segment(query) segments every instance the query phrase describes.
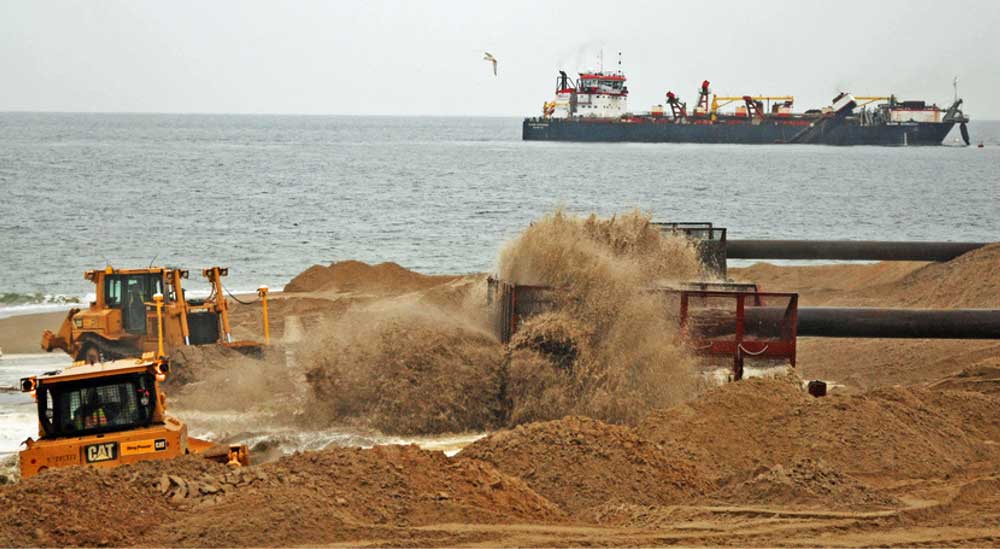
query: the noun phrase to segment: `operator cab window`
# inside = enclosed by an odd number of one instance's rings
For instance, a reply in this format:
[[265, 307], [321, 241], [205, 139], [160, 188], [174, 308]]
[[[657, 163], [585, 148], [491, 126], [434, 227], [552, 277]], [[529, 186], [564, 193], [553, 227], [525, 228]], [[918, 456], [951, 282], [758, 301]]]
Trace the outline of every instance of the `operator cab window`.
[[116, 308], [121, 306], [122, 296], [122, 278], [118, 276], [110, 276], [105, 278], [105, 302], [107, 307]]
[[78, 436], [89, 433], [120, 430], [147, 425], [151, 422], [156, 394], [152, 376], [141, 374], [77, 383], [60, 383], [42, 393], [38, 403], [43, 428], [49, 436]]
[[130, 298], [143, 302], [150, 302], [154, 294], [163, 293], [162, 277], [157, 274], [142, 274], [140, 275], [110, 275], [105, 278], [105, 303], [108, 308], [121, 308], [123, 303], [128, 304]]

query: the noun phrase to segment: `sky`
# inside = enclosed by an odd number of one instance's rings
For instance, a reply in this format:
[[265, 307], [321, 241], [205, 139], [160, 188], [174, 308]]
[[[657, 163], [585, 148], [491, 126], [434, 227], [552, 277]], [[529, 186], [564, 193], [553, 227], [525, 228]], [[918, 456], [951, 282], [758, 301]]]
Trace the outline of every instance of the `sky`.
[[[841, 89], [859, 95], [895, 95], [945, 104], [953, 98], [952, 79], [957, 76], [966, 111], [974, 119], [1000, 120], [1000, 5], [1000, 0], [898, 1], [654, 1], [347, 1], [99, 1], [0, 0], [0, 111], [336, 114], [517, 116], [536, 115], [552, 96], [559, 69], [571, 74], [596, 67], [602, 49], [605, 69], [616, 69], [619, 50], [630, 90], [629, 107], [632, 112], [646, 111], [670, 89], [694, 105], [697, 87], [707, 78], [719, 95], [794, 95], [798, 111], [823, 106]], [[500, 60], [496, 78], [482, 54], [488, 51]]]

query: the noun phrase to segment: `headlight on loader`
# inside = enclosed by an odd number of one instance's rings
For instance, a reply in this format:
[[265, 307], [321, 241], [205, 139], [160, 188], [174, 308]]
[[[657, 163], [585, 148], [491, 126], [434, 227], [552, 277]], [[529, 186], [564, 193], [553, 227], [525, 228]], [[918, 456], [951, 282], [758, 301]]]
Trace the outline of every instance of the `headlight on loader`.
[[30, 377], [26, 378], [22, 378], [20, 381], [20, 387], [22, 392], [30, 392], [35, 390], [37, 386], [37, 382], [35, 377]]

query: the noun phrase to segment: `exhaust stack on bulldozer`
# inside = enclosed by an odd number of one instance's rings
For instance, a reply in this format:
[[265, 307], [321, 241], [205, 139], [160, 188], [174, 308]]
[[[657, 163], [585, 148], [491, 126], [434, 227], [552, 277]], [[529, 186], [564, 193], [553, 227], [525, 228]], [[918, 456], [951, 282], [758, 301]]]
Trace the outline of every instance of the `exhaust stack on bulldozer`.
[[[219, 344], [246, 353], [260, 353], [261, 344], [253, 341], [234, 341], [230, 324], [228, 307], [221, 278], [228, 275], [228, 268], [213, 267], [201, 271], [211, 286], [211, 293], [206, 299], [187, 299], [181, 282], [189, 276], [188, 270], [162, 267], [139, 269], [114, 269], [110, 266], [104, 269], [87, 271], [84, 277], [95, 285], [96, 298], [86, 310], [71, 308], [57, 334], [47, 330], [42, 335], [41, 346], [47, 353], [59, 348], [78, 361], [96, 362], [131, 357], [139, 357], [148, 352], [156, 352], [158, 357], [169, 356], [179, 347], [189, 345]], [[266, 290], [257, 292], [263, 304], [265, 335], [268, 325], [266, 302], [267, 294]], [[157, 337], [157, 329], [163, 329], [162, 340]], [[158, 314], [163, 324], [158, 328]], [[162, 296], [159, 301], [153, 300], [156, 295]]]

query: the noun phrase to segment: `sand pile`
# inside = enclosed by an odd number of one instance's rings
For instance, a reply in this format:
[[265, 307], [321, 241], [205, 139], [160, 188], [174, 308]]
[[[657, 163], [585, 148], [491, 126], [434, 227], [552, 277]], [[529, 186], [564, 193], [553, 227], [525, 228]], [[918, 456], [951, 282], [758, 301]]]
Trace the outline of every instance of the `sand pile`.
[[1000, 258], [1000, 244], [992, 244], [943, 263], [932, 263], [907, 275], [894, 284], [872, 289], [867, 295], [877, 296], [884, 306], [939, 308], [1000, 308]]
[[[549, 523], [564, 518], [559, 509], [517, 480], [480, 461], [447, 459], [442, 453], [397, 446], [367, 450], [340, 449], [300, 454], [273, 463], [232, 471], [223, 465], [192, 457], [162, 462], [145, 462], [109, 470], [70, 468], [51, 471], [16, 485], [0, 487], [0, 546], [68, 545], [241, 546], [323, 544], [371, 535], [373, 530], [442, 522], [486, 523], [505, 522]], [[54, 490], [53, 485], [73, 488]]]
[[393, 309], [352, 311], [327, 327], [326, 332], [307, 353], [302, 362], [310, 365], [306, 375], [312, 394], [306, 417], [321, 424], [348, 423], [376, 429], [389, 434], [418, 434], [492, 429], [504, 424], [507, 413], [501, 399], [505, 351], [492, 336], [455, 311], [446, 311], [428, 306], [405, 306]]
[[660, 443], [671, 443], [703, 452], [719, 467], [719, 477], [731, 477], [776, 465], [788, 467], [801, 458], [819, 459], [845, 474], [866, 481], [894, 479], [938, 478], [977, 461], [1000, 458], [1000, 420], [995, 415], [1000, 399], [984, 394], [902, 387], [883, 388], [858, 395], [834, 395], [816, 400], [806, 395], [795, 378], [751, 379], [712, 389], [694, 401], [652, 413], [639, 428], [639, 435]]
[[681, 450], [644, 441], [629, 427], [612, 425], [588, 418], [570, 416], [560, 420], [526, 425], [493, 434], [463, 449], [460, 456], [489, 462], [505, 473], [521, 478], [534, 490], [569, 513], [578, 515], [606, 503], [653, 505], [670, 505], [690, 500], [714, 489], [705, 471]]
[[932, 308], [1000, 308], [1000, 273], [996, 268], [1000, 263], [1000, 244], [992, 244], [944, 263], [898, 262], [883, 262], [872, 264], [848, 264], [805, 266], [779, 266], [763, 263], [744, 268], [732, 268], [729, 273], [734, 279], [756, 282], [767, 291], [796, 291], [802, 293], [800, 305], [814, 305]]
[[828, 465], [821, 460], [802, 458], [794, 461], [787, 466], [778, 464], [754, 474], [751, 479], [726, 485], [709, 498], [728, 505], [752, 505], [773, 506], [778, 505], [811, 506], [832, 509], [891, 507], [900, 504], [895, 498], [870, 487]]
[[[690, 395], [693, 379], [689, 357], [675, 339], [676, 322], [664, 297], [644, 290], [661, 284], [697, 278], [702, 270], [695, 250], [686, 239], [663, 236], [646, 215], [636, 212], [608, 219], [582, 218], [558, 211], [537, 221], [502, 249], [498, 266], [499, 277], [506, 281], [557, 288], [553, 295], [557, 302], [554, 311], [525, 320], [511, 345], [522, 354], [512, 358], [508, 383], [513, 416], [522, 420], [552, 419], [568, 414], [584, 415], [618, 423], [636, 422], [650, 409], [676, 402]], [[570, 403], [568, 408], [539, 407], [553, 401]], [[542, 392], [551, 395], [542, 402], [537, 398]], [[530, 366], [519, 366], [514, 360], [526, 360]]]
[[[290, 318], [296, 317], [299, 323], [307, 319], [311, 324], [313, 319], [333, 318], [343, 313], [353, 305], [371, 300], [372, 296], [354, 295], [339, 295], [328, 299], [298, 294], [271, 294], [268, 299], [270, 334], [273, 343], [282, 342], [287, 334], [286, 325]], [[259, 300], [255, 300], [246, 305], [234, 302], [230, 304], [230, 320], [233, 330], [233, 337], [237, 340], [246, 340], [263, 341], [263, 316]]]
[[[256, 478], [265, 477], [223, 496], [221, 503], [193, 507], [176, 526], [166, 533], [165, 545], [289, 545], [333, 543], [368, 535], [379, 539], [402, 527], [442, 522], [481, 523], [512, 522], [553, 522], [563, 518], [559, 510], [520, 481], [502, 474], [487, 464], [465, 460], [450, 460], [441, 453], [421, 450], [414, 446], [386, 446], [369, 450], [337, 449], [299, 454], [257, 467]], [[241, 511], [240, 521], [225, 520], [235, 510]], [[376, 529], [384, 529], [382, 534], [371, 534]]]
[[315, 265], [293, 278], [284, 288], [284, 292], [361, 291], [372, 291], [402, 293], [429, 288], [456, 279], [456, 276], [438, 276], [426, 275], [408, 270], [395, 263], [389, 262], [372, 265], [353, 260], [332, 263], [328, 266]]
[[[800, 306], [845, 305], [841, 301], [845, 295], [852, 295], [870, 288], [894, 284], [903, 278], [929, 264], [921, 262], [904, 262], [891, 261], [875, 263], [849, 263], [796, 266], [776, 265], [769, 263], [756, 263], [748, 267], [735, 267], [728, 269], [728, 273], [734, 280], [757, 283], [763, 291], [794, 291], [800, 293]], [[854, 305], [863, 306], [855, 301]]]
[[98, 469], [75, 467], [55, 469], [13, 485], [0, 486], [0, 546], [120, 546], [157, 544], [149, 536], [149, 532], [174, 518], [174, 505], [153, 488], [164, 471], [188, 477], [201, 476], [207, 472], [222, 473], [228, 469], [223, 465], [197, 458], [188, 457], [165, 462], [149, 461], [112, 469]]

